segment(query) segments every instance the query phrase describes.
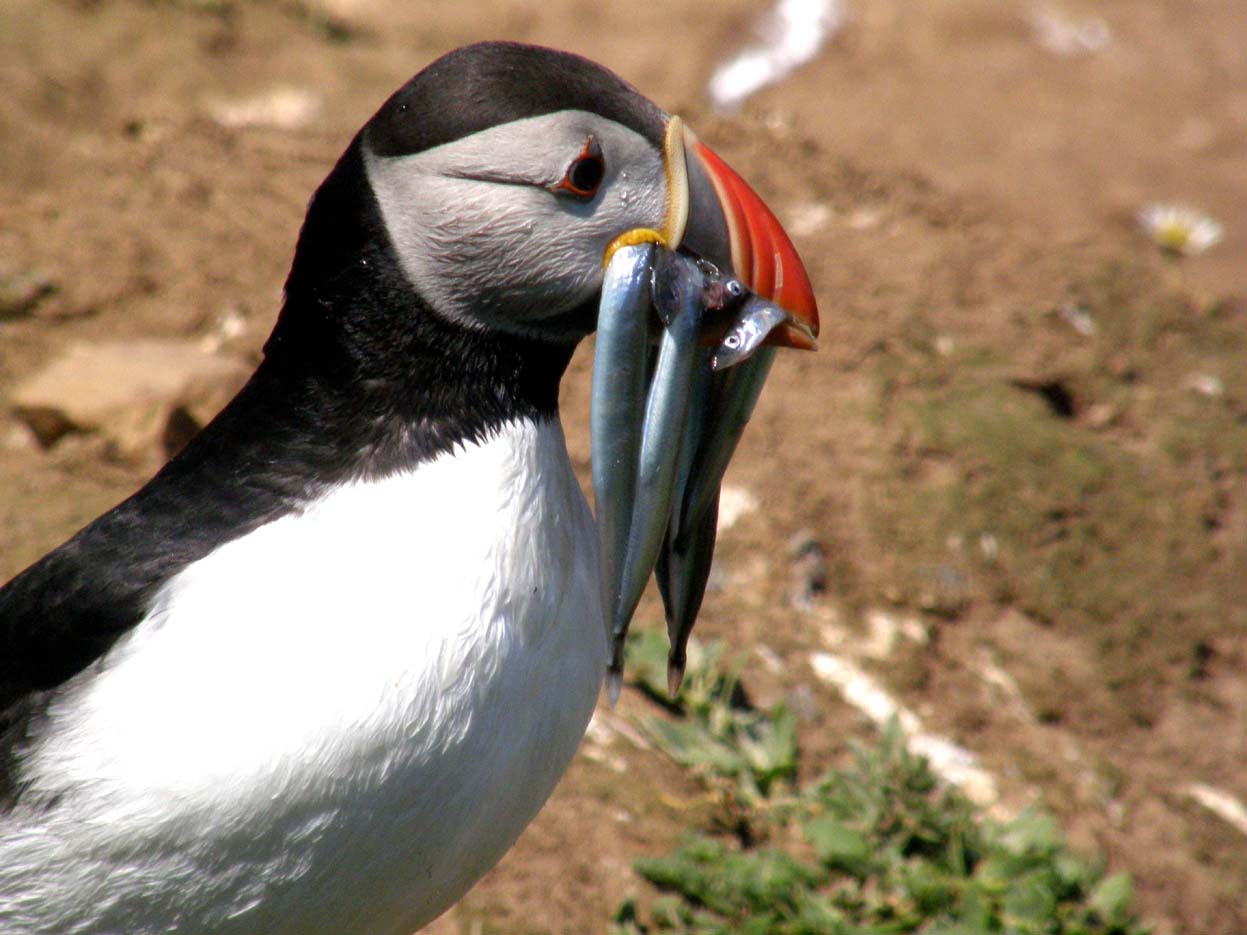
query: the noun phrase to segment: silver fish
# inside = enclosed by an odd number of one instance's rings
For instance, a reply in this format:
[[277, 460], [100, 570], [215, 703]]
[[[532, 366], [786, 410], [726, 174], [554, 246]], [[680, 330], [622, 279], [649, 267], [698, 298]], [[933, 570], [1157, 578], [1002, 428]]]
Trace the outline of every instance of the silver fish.
[[670, 645], [668, 665], [668, 691], [673, 698], [677, 695], [683, 677], [687, 636], [699, 611], [713, 552], [715, 524], [711, 521], [707, 549], [705, 536], [699, 537], [692, 550], [675, 550], [674, 540], [683, 523], [683, 512], [698, 454], [705, 444], [705, 432], [712, 397], [723, 377], [710, 371], [709, 350], [699, 347], [691, 381], [688, 417], [678, 460], [669, 521], [655, 569], [655, 575], [663, 602]]
[[696, 528], [687, 531], [681, 548], [676, 548], [676, 534], [669, 527], [654, 571], [663, 601], [669, 640], [667, 683], [668, 693], [673, 699], [677, 696], [683, 681], [687, 656], [687, 644], [702, 603], [712, 562], [717, 533], [718, 501], [717, 495]]
[[655, 247], [652, 243], [618, 249], [606, 270], [600, 300], [592, 384], [590, 430], [595, 511], [599, 536], [604, 608], [612, 622], [627, 549], [636, 483], [636, 469], [641, 440], [643, 405], [648, 385], [649, 329], [652, 316], [651, 281]]
[[716, 371], [729, 368], [751, 357], [775, 328], [781, 325], [795, 323], [793, 317], [777, 305], [750, 294], [741, 304], [739, 311], [735, 313], [735, 322], [721, 342], [711, 360], [711, 365]]
[[695, 261], [663, 250], [655, 259], [653, 283], [654, 307], [665, 324], [661, 337], [658, 356], [646, 402], [633, 503], [631, 526], [614, 612], [612, 630], [612, 669], [622, 669], [623, 645], [630, 621], [656, 562], [670, 516], [678, 458], [688, 413], [691, 377], [701, 325], [703, 276]]
[[[591, 431], [595, 499], [601, 547], [604, 606], [611, 629], [611, 660], [607, 675], [607, 693], [612, 703], [620, 690], [625, 635], [651, 572], [656, 572], [665, 607], [670, 644], [667, 687], [675, 695], [684, 674], [687, 643], [702, 602], [715, 544], [719, 492], [722, 479], [773, 362], [775, 348], [760, 346], [772, 329], [791, 317], [703, 261], [650, 245], [618, 249], [608, 266], [602, 290], [594, 368]], [[705, 316], [729, 321], [728, 334], [714, 350], [698, 347]], [[656, 331], [658, 348], [651, 348]]]
[[760, 394], [777, 349], [765, 347], [727, 372], [714, 373], [709, 382], [707, 408], [700, 417], [690, 418], [689, 432], [697, 431], [696, 452], [679, 493], [683, 502], [674, 509], [656, 574], [663, 598], [670, 646], [668, 661], [668, 690], [674, 698], [683, 680], [687, 643], [700, 609], [710, 570], [716, 538], [719, 495], [724, 474]]
[[712, 502], [716, 502], [723, 477], [755, 406], [775, 358], [777, 348], [761, 347], [751, 356], [722, 375], [725, 379], [717, 383], [710, 402], [710, 412], [703, 431], [705, 441], [698, 454], [685, 495], [680, 528], [677, 533], [677, 544], [683, 547], [684, 541], [701, 521]]

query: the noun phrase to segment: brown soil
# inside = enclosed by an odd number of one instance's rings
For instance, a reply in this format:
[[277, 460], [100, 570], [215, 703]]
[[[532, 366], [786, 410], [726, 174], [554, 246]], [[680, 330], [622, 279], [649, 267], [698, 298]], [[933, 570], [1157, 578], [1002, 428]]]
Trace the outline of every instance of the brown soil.
[[[758, 9], [742, 0], [601, 5], [572, 0], [461, 5], [388, 0], [7, 0], [0, 16], [0, 286], [43, 276], [55, 291], [0, 327], [0, 397], [73, 340], [203, 334], [227, 313], [246, 318], [230, 349], [254, 356], [271, 325], [305, 201], [355, 130], [392, 89], [441, 51], [478, 38], [509, 37], [573, 49], [611, 66], [689, 122], [760, 190], [793, 231], [818, 290], [825, 330], [820, 354], [787, 356], [777, 368], [729, 481], [764, 503], [723, 536], [719, 575], [698, 633], [778, 654], [778, 671], [751, 655], [744, 679], [761, 695], [795, 702], [810, 767], [833, 759], [866, 722], [814, 677], [806, 658], [838, 626], [863, 636], [873, 610], [917, 619], [932, 637], [867, 666], [932, 728], [973, 749], [999, 780], [1006, 806], [1037, 799], [1058, 813], [1075, 838], [1134, 874], [1140, 905], [1162, 934], [1247, 932], [1247, 839], [1182, 791], [1196, 781], [1247, 800], [1247, 137], [1247, 17], [1239, 0], [1067, 0], [1065, 14], [1103, 16], [1112, 40], [1097, 53], [1059, 57], [1035, 42], [1028, 3], [964, 0], [850, 2], [851, 21], [817, 60], [728, 118], [710, 114], [701, 91], [713, 66], [739, 45]], [[620, 897], [641, 888], [628, 863], [706, 822], [697, 787], [659, 755], [618, 738], [582, 757], [515, 850], [434, 931], [601, 932]], [[69, 437], [49, 451], [33, 445], [7, 408], [0, 415], [0, 581], [141, 483], [153, 466], [109, 462], [93, 439]], [[1178, 199], [1205, 207], [1226, 225], [1224, 241], [1202, 258], [1166, 259], [1138, 232], [1133, 215], [1148, 201]], [[321, 103], [310, 122], [292, 129], [222, 127], [213, 108], [282, 86], [309, 90]], [[828, 552], [829, 593], [794, 605], [786, 541], [808, 528]], [[565, 421], [577, 466], [586, 467], [587, 348], [566, 380]], [[649, 714], [640, 696], [626, 691], [615, 723]], [[1093, 335], [1071, 328], [1070, 313], [1090, 315]], [[637, 625], [657, 626], [654, 604], [645, 603]]]

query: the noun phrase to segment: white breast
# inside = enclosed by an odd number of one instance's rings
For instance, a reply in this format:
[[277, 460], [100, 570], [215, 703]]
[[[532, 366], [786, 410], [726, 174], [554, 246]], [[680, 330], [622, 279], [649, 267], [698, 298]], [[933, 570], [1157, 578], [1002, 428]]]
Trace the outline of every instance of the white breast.
[[171, 580], [148, 616], [57, 708], [28, 772], [36, 791], [61, 795], [59, 804], [39, 814], [11, 813], [0, 827], [0, 930], [9, 933], [155, 932], [403, 935], [442, 912], [504, 853], [548, 796], [575, 751], [595, 703], [607, 655], [592, 519], [569, 465], [557, 421], [509, 423], [492, 438], [385, 480], [336, 488], [305, 509], [223, 546]]

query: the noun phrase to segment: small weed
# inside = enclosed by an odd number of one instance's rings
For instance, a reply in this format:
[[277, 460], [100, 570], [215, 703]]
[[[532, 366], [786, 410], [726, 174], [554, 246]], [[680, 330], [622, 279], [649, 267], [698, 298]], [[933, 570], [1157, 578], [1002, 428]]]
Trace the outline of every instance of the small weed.
[[[793, 790], [797, 753], [791, 715], [779, 708], [764, 711], [740, 708], [731, 701], [739, 690], [736, 674], [725, 675], [716, 667], [722, 651], [715, 646], [690, 657], [689, 693], [678, 706], [685, 718], [676, 725], [652, 722], [646, 726], [663, 749], [712, 784], [736, 784], [738, 801], [770, 826], [768, 845], [759, 848], [697, 834], [669, 856], [637, 860], [635, 870], [661, 893], [648, 902], [626, 901], [616, 913], [611, 935], [814, 935], [818, 933], [1017, 933], [1021, 935], [1143, 935], [1148, 931], [1130, 913], [1132, 886], [1127, 874], [1105, 875], [1102, 867], [1068, 851], [1052, 817], [1030, 811], [1004, 824], [985, 817], [960, 793], [941, 786], [925, 760], [907, 752], [900, 730], [892, 726], [876, 746], [857, 746], [852, 765]], [[661, 636], [641, 634], [631, 645], [629, 659], [640, 686], [657, 695], [663, 670], [650, 657], [663, 653]], [[759, 759], [759, 747], [771, 752]]]
[[660, 748], [681, 765], [693, 771], [710, 786], [730, 794], [731, 799], [755, 810], [795, 777], [797, 751], [794, 715], [781, 705], [763, 712], [751, 706], [740, 687], [737, 668], [721, 668], [722, 645], [689, 644], [689, 662], [683, 687], [674, 705], [666, 698], [666, 638], [657, 632], [642, 632], [631, 638], [627, 646], [627, 665], [639, 687], [650, 696], [684, 716], [673, 722], [650, 719], [644, 727]]

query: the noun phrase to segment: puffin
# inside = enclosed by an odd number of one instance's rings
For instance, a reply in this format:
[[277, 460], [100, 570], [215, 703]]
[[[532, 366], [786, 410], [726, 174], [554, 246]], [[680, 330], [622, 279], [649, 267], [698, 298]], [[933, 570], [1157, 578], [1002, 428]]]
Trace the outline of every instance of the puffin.
[[765, 292], [817, 325], [809, 281], [793, 247], [759, 197], [704, 144], [612, 71], [571, 53], [495, 41], [461, 48], [435, 60], [394, 93], [356, 135], [309, 202], [275, 325], [257, 369], [232, 402], [137, 492], [0, 588], [0, 931], [8, 935], [407, 935], [439, 916], [503, 856], [549, 796], [577, 750], [602, 687], [610, 653], [595, 521], [568, 458], [558, 412], [559, 385], [576, 345], [594, 331], [608, 250], [627, 232], [648, 231], [665, 247], [737, 265], [746, 285], [756, 288], [758, 263], [769, 271]]

